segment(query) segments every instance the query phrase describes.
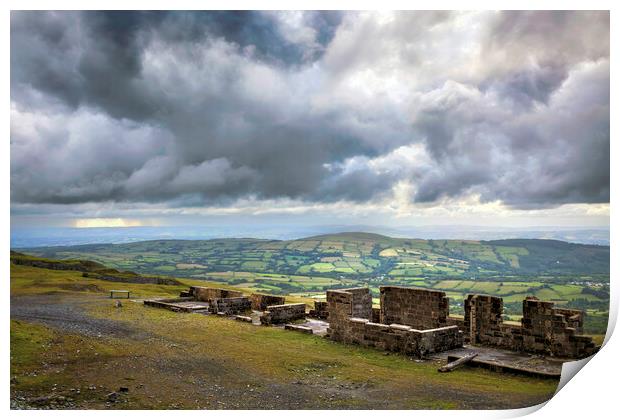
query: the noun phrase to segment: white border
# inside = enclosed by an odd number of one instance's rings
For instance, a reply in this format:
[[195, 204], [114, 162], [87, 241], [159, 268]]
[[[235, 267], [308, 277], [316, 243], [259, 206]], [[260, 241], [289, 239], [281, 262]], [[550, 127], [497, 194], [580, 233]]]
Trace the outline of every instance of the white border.
[[[618, 292], [615, 282], [611, 288], [610, 324], [604, 347], [578, 374], [576, 379], [570, 381], [546, 404], [521, 410], [473, 411], [391, 411], [383, 414], [373, 411], [328, 411], [324, 412], [304, 411], [256, 411], [250, 412], [230, 411], [213, 413], [209, 412], [177, 411], [173, 412], [131, 411], [118, 412], [89, 411], [87, 415], [99, 418], [111, 416], [123, 418], [148, 416], [158, 418], [172, 415], [180, 417], [213, 416], [220, 418], [231, 418], [235, 416], [249, 416], [253, 419], [277, 419], [292, 416], [303, 418], [353, 416], [361, 420], [382, 414], [398, 418], [416, 417], [473, 419], [488, 418], [511, 418], [529, 414], [532, 418], [595, 419], [612, 417], [619, 404], [615, 384], [619, 379], [618, 362], [614, 356], [620, 353], [617, 337], [610, 336], [617, 318], [618, 306]], [[349, 9], [416, 9], [420, 10], [437, 9], [557, 9], [580, 10], [586, 9], [611, 10], [611, 51], [618, 45], [614, 3], [610, 1], [591, 0], [587, 2], [567, 1], [473, 1], [465, 2], [442, 0], [426, 2], [398, 1], [394, 0], [345, 2], [332, 0], [264, 1], [237, 0], [223, 1], [196, 1], [188, 0], [164, 1], [160, 0], [144, 1], [93, 0], [88, 2], [25, 0], [6, 2], [2, 33], [5, 64], [2, 68], [3, 77], [2, 92], [8, 106], [10, 96], [9, 35], [10, 9], [222, 9], [324, 9], [328, 10]], [[8, 261], [10, 230], [10, 197], [9, 193], [10, 177], [10, 113], [6, 110], [3, 120], [6, 137], [2, 144], [2, 175], [4, 188], [2, 196], [3, 212], [2, 232], [4, 244], [0, 252], [4, 276], [3, 308], [7, 322], [10, 301], [8, 291], [10, 274]], [[9, 331], [7, 327], [3, 332], [2, 361], [4, 398], [2, 403], [9, 412]], [[57, 411], [37, 412], [10, 411], [9, 416], [16, 418], [25, 418], [33, 415], [49, 418], [78, 418], [86, 413]], [[615, 107], [618, 88], [614, 77], [616, 70], [611, 59], [611, 121], [619, 121]], [[611, 147], [611, 185], [617, 185], [618, 173], [613, 163], [617, 163], [618, 148], [613, 141]], [[611, 274], [612, 279], [618, 271], [618, 254], [612, 244]], [[611, 220], [617, 219], [613, 202], [615, 195], [612, 190]], [[610, 223], [612, 243], [616, 234], [615, 223]], [[611, 138], [615, 138], [615, 124], [611, 125]]]

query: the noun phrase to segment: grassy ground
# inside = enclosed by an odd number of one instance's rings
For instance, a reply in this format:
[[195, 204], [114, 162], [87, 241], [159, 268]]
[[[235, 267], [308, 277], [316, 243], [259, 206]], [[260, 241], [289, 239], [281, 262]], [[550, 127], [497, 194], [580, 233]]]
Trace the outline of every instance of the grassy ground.
[[[213, 316], [194, 314], [180, 314], [144, 306], [138, 302], [124, 301], [120, 309], [104, 293], [111, 288], [127, 288], [142, 296], [175, 295], [183, 287], [113, 283], [83, 278], [77, 273], [53, 271], [19, 266], [11, 266], [12, 313], [20, 305], [66, 305], [66, 314], [75, 314], [77, 329], [66, 328], [73, 320], [64, 318], [62, 324], [43, 318], [12, 317], [11, 326], [11, 396], [16, 406], [53, 408], [58, 407], [94, 408], [397, 408], [405, 409], [424, 408], [436, 409], [457, 408], [510, 408], [534, 405], [551, 397], [557, 385], [556, 381], [534, 379], [467, 368], [448, 374], [438, 374], [436, 362], [417, 362], [403, 356], [383, 353], [377, 350], [339, 344], [321, 338], [270, 327], [259, 327]], [[100, 325], [104, 322], [118, 328], [99, 332], [79, 329], [81, 324]], [[118, 392], [120, 387], [126, 387], [129, 392]]]

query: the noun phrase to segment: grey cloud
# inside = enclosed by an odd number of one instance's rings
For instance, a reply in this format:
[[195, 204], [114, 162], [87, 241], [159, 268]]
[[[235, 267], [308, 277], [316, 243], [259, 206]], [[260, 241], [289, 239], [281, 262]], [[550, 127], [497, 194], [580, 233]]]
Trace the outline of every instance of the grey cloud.
[[477, 95], [466, 95], [444, 85], [444, 96], [462, 95], [460, 100], [452, 100], [449, 106], [431, 108], [432, 114], [421, 113], [418, 127], [438, 163], [436, 168], [420, 177], [418, 190], [415, 197], [416, 201], [431, 202], [442, 196], [455, 196], [473, 192], [479, 193], [483, 201], [499, 200], [516, 207], [542, 207], [564, 203], [596, 203], [609, 201], [609, 62], [605, 60], [573, 70], [557, 93], [550, 98], [548, 106], [533, 110], [522, 111], [520, 107], [512, 108], [512, 101], [494, 103], [495, 91]]
[[[224, 12], [149, 12], [117, 11], [108, 12], [13, 12], [11, 20], [11, 50], [11, 67], [20, 70], [12, 73], [13, 97], [19, 96], [20, 85], [25, 84], [52, 95], [74, 108], [82, 104], [99, 107], [113, 117], [140, 120], [155, 118], [164, 110], [161, 100], [167, 94], [143, 79], [142, 59], [144, 51], [154, 37], [169, 41], [171, 49], [179, 45], [199, 49], [201, 44], [220, 38], [242, 48], [251, 46], [257, 59], [286, 64], [300, 63], [304, 55], [301, 46], [286, 41], [278, 31], [271, 15], [252, 11]], [[319, 41], [328, 43], [339, 21], [337, 12], [329, 14], [329, 18], [323, 14], [310, 12], [309, 23], [317, 26]], [[317, 59], [319, 51], [311, 59]]]
[[548, 67], [527, 69], [510, 74], [508, 74], [501, 78], [497, 78], [488, 82], [486, 87], [483, 83], [480, 87], [484, 90], [492, 90], [504, 97], [509, 98], [513, 101], [515, 105], [527, 108], [535, 105], [535, 103], [547, 103], [550, 96], [562, 83], [567, 76], [568, 69], [565, 65], [560, 67]]
[[30, 111], [14, 110], [12, 116], [11, 139], [11, 177], [12, 199], [19, 202], [77, 203], [91, 201], [103, 201], [116, 196], [123, 190], [123, 184], [132, 173], [158, 154], [170, 150], [172, 139], [169, 133], [158, 128], [140, 125], [127, 120], [117, 121], [103, 115], [82, 111], [68, 116], [56, 114], [52, 116]]
[[544, 65], [568, 65], [587, 60], [595, 60], [609, 56], [609, 13], [596, 11], [505, 11], [497, 14], [489, 26], [488, 34], [483, 45], [483, 56], [495, 56], [506, 65], [522, 63], [527, 60], [534, 61]]
[[[303, 46], [291, 41], [279, 29], [277, 23], [277, 14], [261, 11], [219, 11], [197, 12], [177, 12], [166, 13], [166, 17], [161, 34], [170, 40], [175, 40], [183, 42], [192, 41], [201, 41], [208, 37], [215, 38], [222, 38], [227, 41], [238, 45], [242, 48], [250, 46], [256, 51], [256, 55], [259, 59], [278, 64], [289, 65], [299, 64], [307, 59], [314, 60], [318, 58], [322, 51], [317, 50], [309, 58], [305, 52]], [[321, 12], [307, 11], [305, 15], [305, 20], [310, 27], [316, 30], [316, 42], [324, 46], [330, 42], [341, 20], [342, 12]]]
[[[264, 12], [12, 12], [11, 17], [11, 97], [13, 105], [11, 135], [11, 183], [13, 203], [151, 202], [172, 205], [228, 205], [238, 198], [365, 202], [389, 197], [398, 181], [409, 181], [415, 189], [414, 201], [431, 203], [445, 197], [479, 194], [483, 201], [499, 200], [516, 207], [541, 207], [574, 202], [608, 202], [609, 196], [609, 14], [604, 12], [469, 13], [461, 12], [402, 12], [387, 20], [365, 13], [315, 12], [293, 15]], [[389, 168], [391, 153], [400, 147], [422, 144], [432, 162], [395, 161], [389, 170], [372, 168], [372, 160], [383, 159]], [[466, 26], [472, 20], [480, 29]]]
[[54, 97], [69, 107], [76, 108], [82, 105], [99, 107], [114, 118], [143, 119], [154, 114], [157, 108], [157, 101], [150, 89], [141, 82], [141, 57], [145, 40], [140, 39], [144, 24], [151, 21], [141, 12], [111, 12], [107, 13], [91, 12], [13, 12], [11, 16], [11, 67], [18, 70], [11, 73], [12, 98], [19, 100], [25, 88], [33, 88]]

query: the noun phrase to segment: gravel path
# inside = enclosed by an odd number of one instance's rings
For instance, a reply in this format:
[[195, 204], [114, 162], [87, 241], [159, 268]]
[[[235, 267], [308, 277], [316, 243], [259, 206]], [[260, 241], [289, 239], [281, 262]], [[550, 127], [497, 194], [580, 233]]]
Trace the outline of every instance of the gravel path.
[[140, 339], [148, 338], [150, 335], [134, 328], [129, 324], [111, 320], [94, 318], [88, 315], [82, 306], [98, 298], [92, 297], [75, 297], [51, 295], [35, 295], [31, 296], [11, 296], [10, 315], [12, 319], [35, 322], [71, 333], [81, 334], [93, 337], [109, 336], [114, 337]]

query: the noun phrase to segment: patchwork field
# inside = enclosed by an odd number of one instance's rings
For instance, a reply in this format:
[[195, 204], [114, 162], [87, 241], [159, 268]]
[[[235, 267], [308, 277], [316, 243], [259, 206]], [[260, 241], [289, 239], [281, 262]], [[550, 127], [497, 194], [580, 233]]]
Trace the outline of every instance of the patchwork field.
[[539, 275], [562, 276], [604, 276], [609, 274], [609, 247], [577, 244], [546, 240], [511, 240], [489, 241], [429, 240], [392, 238], [369, 233], [344, 233], [290, 241], [247, 239], [222, 239], [193, 241], [171, 240], [148, 241], [122, 244], [106, 244], [26, 249], [25, 252], [52, 258], [83, 258], [95, 260], [111, 267], [153, 273], [173, 273], [187, 277], [204, 277], [211, 272], [230, 271], [242, 271], [286, 274], [323, 275], [328, 277], [357, 279], [381, 276], [392, 278], [420, 277], [437, 279], [507, 277]]
[[451, 313], [462, 314], [462, 302], [468, 293], [481, 293], [503, 296], [506, 314], [517, 320], [521, 312], [521, 300], [532, 295], [569, 307], [587, 310], [586, 328], [589, 333], [604, 334], [609, 304], [609, 247], [574, 244], [559, 241], [533, 240], [472, 241], [403, 239], [365, 233], [344, 233], [289, 241], [246, 239], [224, 239], [193, 241], [170, 240], [29, 249], [28, 253], [51, 258], [68, 259], [89, 259], [120, 270], [221, 282], [248, 290], [293, 296], [321, 298], [328, 289], [368, 285], [377, 299], [380, 285], [396, 285], [426, 287], [445, 291], [451, 299]]

